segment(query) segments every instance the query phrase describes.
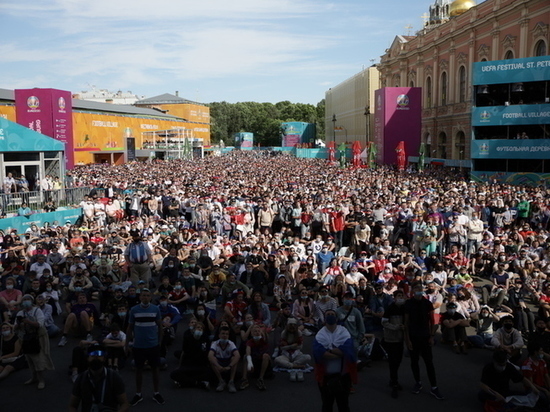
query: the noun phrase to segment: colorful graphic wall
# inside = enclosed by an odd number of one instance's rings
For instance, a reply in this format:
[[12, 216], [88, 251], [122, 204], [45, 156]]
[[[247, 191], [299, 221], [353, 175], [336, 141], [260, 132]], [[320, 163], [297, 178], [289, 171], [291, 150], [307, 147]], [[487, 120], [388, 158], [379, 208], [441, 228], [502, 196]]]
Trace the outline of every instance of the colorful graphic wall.
[[65, 145], [65, 165], [67, 169], [72, 169], [75, 162], [73, 148], [72, 96], [70, 92], [54, 89], [20, 89], [15, 91], [15, 100], [16, 118], [18, 123], [30, 129], [51, 137], [64, 143]]
[[313, 143], [315, 139], [315, 124], [303, 122], [283, 122], [281, 125], [282, 143], [282, 147], [294, 147], [298, 144], [309, 143]]
[[396, 148], [400, 141], [404, 141], [406, 156], [417, 156], [420, 144], [421, 126], [421, 88], [401, 87], [386, 87], [375, 91], [375, 111], [374, 140], [377, 150], [377, 162], [381, 164], [395, 164], [397, 160]]
[[250, 150], [253, 148], [254, 138], [254, 133], [242, 132], [240, 133], [235, 133], [234, 137], [236, 146], [242, 148], [240, 149]]

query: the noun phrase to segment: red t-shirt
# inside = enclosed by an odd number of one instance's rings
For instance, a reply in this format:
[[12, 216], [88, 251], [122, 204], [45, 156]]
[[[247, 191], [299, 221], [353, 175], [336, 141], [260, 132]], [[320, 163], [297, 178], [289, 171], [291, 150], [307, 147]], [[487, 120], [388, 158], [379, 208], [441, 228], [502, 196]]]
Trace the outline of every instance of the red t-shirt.
[[546, 387], [545, 376], [548, 372], [546, 363], [542, 358], [537, 361], [533, 361], [531, 357], [528, 357], [524, 362], [521, 369], [524, 377], [531, 379], [534, 384], [542, 387]]

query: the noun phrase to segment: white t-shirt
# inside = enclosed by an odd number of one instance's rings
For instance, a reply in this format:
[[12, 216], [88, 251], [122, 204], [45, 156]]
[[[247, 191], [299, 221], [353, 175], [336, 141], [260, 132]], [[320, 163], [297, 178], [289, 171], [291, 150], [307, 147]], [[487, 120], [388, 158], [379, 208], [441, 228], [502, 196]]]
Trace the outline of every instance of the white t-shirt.
[[237, 351], [236, 345], [229, 339], [225, 348], [225, 349], [221, 347], [219, 340], [216, 341], [212, 342], [210, 350], [214, 352], [214, 356], [220, 361], [228, 361], [232, 357], [234, 352]]

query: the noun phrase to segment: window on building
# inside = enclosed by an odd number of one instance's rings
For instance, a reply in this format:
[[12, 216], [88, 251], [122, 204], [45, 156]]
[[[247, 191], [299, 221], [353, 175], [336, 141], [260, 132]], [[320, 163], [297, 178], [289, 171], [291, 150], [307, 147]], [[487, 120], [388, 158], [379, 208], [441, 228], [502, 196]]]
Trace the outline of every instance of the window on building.
[[466, 70], [464, 66], [459, 67], [459, 77], [458, 75], [459, 81], [459, 102], [462, 103], [466, 101]]
[[431, 77], [427, 77], [426, 82], [426, 106], [427, 108], [431, 108], [432, 106], [432, 82]]
[[448, 73], [444, 72], [441, 75], [441, 105], [446, 105], [447, 103], [447, 92], [448, 88], [447, 83], [447, 74]]
[[514, 52], [512, 50], [508, 50], [505, 55], [504, 58], [506, 60], [510, 59], [514, 59]]
[[437, 151], [438, 157], [442, 159], [446, 159], [447, 157], [446, 147], [447, 143], [447, 137], [445, 132], [441, 132], [438, 137], [438, 144]]
[[546, 56], [547, 54], [547, 49], [546, 44], [544, 40], [540, 40], [536, 43], [534, 51], [534, 55], [538, 57], [539, 56]]
[[416, 86], [414, 86], [414, 81], [411, 80], [410, 82], [410, 86], [411, 88]]
[[463, 160], [465, 159], [465, 155], [466, 143], [465, 134], [463, 131], [459, 131], [456, 135], [455, 142], [455, 150], [456, 148], [455, 155], [452, 157], [459, 160]]

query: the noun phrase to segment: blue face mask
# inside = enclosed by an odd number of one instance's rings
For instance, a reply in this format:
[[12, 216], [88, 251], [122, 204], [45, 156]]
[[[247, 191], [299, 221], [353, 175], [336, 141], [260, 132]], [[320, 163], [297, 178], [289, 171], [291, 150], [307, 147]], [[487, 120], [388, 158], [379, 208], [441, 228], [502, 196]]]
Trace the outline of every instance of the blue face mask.
[[336, 315], [334, 315], [330, 314], [332, 315], [327, 315], [325, 319], [327, 325], [334, 325], [338, 322], [337, 321]]
[[32, 302], [30, 300], [26, 300], [24, 301], [23, 301], [21, 305], [22, 305], [23, 308], [30, 308], [32, 306]]
[[347, 306], [352, 306], [353, 304], [353, 300], [345, 299], [344, 301], [344, 305]]
[[219, 341], [220, 344], [224, 345], [228, 343], [228, 339], [224, 339], [220, 338]]
[[203, 332], [200, 330], [195, 330], [194, 333], [194, 337], [198, 339], [199, 338], [202, 336]]

